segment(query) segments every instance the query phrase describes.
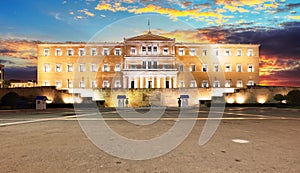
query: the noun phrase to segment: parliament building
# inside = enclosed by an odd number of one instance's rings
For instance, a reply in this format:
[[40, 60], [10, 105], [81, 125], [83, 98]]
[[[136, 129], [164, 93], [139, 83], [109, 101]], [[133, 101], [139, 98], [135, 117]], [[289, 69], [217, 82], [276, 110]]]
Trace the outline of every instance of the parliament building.
[[38, 85], [43, 86], [56, 86], [57, 89], [102, 89], [106, 88], [113, 89], [140, 89], [151, 88], [155, 89], [176, 88], [243, 88], [259, 84], [259, 44], [220, 44], [198, 43], [186, 43], [178, 42], [173, 38], [169, 38], [154, 34], [149, 31], [148, 33], [129, 38], [124, 38], [124, 42], [98, 42], [82, 43], [84, 42], [48, 43], [38, 44]]

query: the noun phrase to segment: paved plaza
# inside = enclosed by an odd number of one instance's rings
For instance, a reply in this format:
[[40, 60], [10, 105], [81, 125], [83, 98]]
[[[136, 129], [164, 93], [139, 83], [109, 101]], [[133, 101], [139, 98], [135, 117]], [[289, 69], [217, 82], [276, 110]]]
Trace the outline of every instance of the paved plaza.
[[[139, 125], [130, 123], [126, 120], [141, 121], [153, 121], [153, 117], [146, 116], [149, 110], [145, 108], [140, 108], [136, 110], [129, 109], [116, 110], [107, 108], [100, 111], [102, 117], [95, 117], [93, 113], [80, 112], [70, 108], [48, 109], [43, 111], [29, 110], [0, 110], [0, 131], [1, 137], [0, 144], [1, 148], [0, 157], [0, 172], [20, 172], [24, 173], [43, 172], [55, 173], [68, 172], [140, 172], [144, 173], [203, 172], [288, 172], [300, 172], [300, 154], [299, 150], [300, 142], [300, 109], [281, 109], [269, 107], [233, 108], [226, 108], [222, 117], [209, 117], [209, 108], [191, 109], [184, 111], [184, 115], [179, 118], [180, 110], [176, 108], [167, 108], [161, 118], [151, 125]], [[130, 139], [145, 140], [157, 137], [169, 130], [177, 121], [192, 121], [196, 122], [186, 139], [173, 150], [162, 156], [146, 160], [131, 160], [119, 158], [106, 153], [95, 145], [84, 132], [79, 122], [91, 122], [104, 121], [117, 133]], [[207, 120], [221, 121], [216, 131], [210, 140], [205, 145], [198, 145], [199, 137]], [[145, 117], [130, 116], [136, 111], [145, 114]], [[119, 115], [122, 111], [126, 113], [125, 120]]]

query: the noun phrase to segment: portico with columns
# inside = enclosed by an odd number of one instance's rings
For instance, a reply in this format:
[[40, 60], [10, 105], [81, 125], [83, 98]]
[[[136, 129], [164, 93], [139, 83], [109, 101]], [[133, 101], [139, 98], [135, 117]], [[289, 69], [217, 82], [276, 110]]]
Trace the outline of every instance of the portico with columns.
[[153, 72], [141, 71], [143, 72], [132, 71], [128, 71], [124, 72], [123, 70], [123, 88], [177, 88], [177, 71], [167, 71]]

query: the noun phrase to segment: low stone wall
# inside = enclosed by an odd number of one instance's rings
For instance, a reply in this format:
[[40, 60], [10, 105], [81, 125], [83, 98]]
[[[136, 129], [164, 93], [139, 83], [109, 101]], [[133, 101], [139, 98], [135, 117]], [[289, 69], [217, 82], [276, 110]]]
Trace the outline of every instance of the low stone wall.
[[300, 87], [272, 87], [256, 86], [258, 87], [254, 87], [243, 89], [236, 89], [234, 93], [230, 94], [227, 94], [226, 99], [227, 103], [241, 103], [239, 104], [246, 103], [262, 103], [260, 104], [269, 103], [275, 103], [279, 102], [275, 100], [272, 98], [277, 94], [279, 94], [286, 95], [289, 91], [294, 90], [300, 90]]
[[72, 94], [69, 94], [68, 91], [64, 90], [56, 90], [56, 88], [54, 87], [30, 87], [26, 88], [1, 88], [0, 91], [0, 98], [1, 98], [6, 94], [10, 92], [14, 92], [21, 96], [28, 98], [34, 98], [37, 96], [47, 96], [47, 98], [51, 100], [53, 103], [60, 104], [65, 103], [64, 100], [66, 98], [72, 97]]
[[[0, 89], [0, 99], [9, 92], [15, 92], [19, 95], [29, 98], [34, 98], [41, 95], [46, 96], [55, 104], [70, 103], [76, 102], [78, 103], [91, 99], [82, 99], [81, 96], [91, 98], [95, 101], [101, 101], [107, 107], [117, 107], [122, 100], [125, 107], [125, 100], [117, 99], [118, 95], [125, 95], [129, 102], [128, 106], [133, 107], [149, 106], [150, 104], [156, 106], [177, 106], [180, 95], [188, 95], [188, 99], [187, 106], [193, 106], [198, 105], [200, 100], [211, 100], [212, 96], [216, 94], [216, 89], [208, 88], [204, 88], [184, 89], [180, 88], [166, 89], [98, 89], [82, 90], [74, 96], [66, 91], [60, 90], [56, 90], [55, 87], [34, 87], [30, 88], [4, 88]], [[225, 97], [227, 103], [274, 103], [278, 102], [273, 99], [274, 95], [279, 94], [286, 95], [290, 90], [300, 89], [299, 87], [264, 87], [259, 86], [243, 89], [235, 89], [233, 93], [228, 92]], [[182, 104], [184, 104], [185, 100], [182, 100]]]

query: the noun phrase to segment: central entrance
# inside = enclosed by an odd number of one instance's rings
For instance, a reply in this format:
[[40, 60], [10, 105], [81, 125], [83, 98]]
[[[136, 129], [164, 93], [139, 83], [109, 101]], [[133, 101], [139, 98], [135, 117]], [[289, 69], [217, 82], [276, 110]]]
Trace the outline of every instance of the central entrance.
[[151, 87], [152, 85], [152, 81], [148, 81], [148, 88], [153, 88]]
[[169, 81], [166, 81], [166, 88], [170, 88], [170, 86], [169, 83], [170, 85]]

